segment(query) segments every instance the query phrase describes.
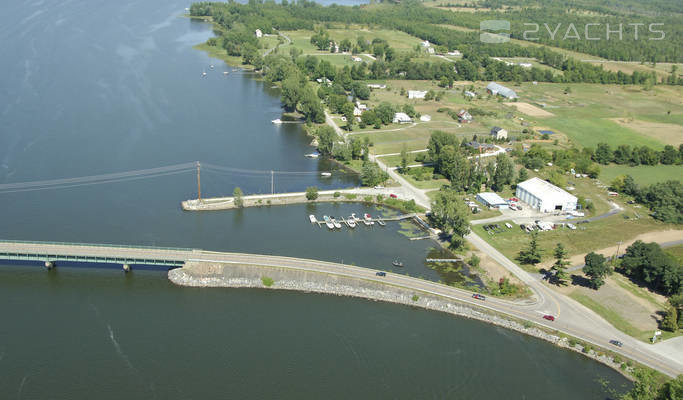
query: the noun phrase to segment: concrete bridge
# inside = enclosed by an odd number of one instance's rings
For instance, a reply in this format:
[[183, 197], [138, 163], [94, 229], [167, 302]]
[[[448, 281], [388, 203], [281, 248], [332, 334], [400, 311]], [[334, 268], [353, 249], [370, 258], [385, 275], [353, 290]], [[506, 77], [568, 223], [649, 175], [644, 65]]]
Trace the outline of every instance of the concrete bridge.
[[[117, 264], [128, 270], [135, 264], [166, 266], [170, 269], [182, 266], [188, 261], [284, 268], [335, 275], [376, 282], [431, 294], [469, 304], [478, 308], [505, 314], [511, 317], [532, 322], [548, 329], [563, 332], [595, 345], [608, 348], [615, 352], [649, 366], [673, 377], [683, 372], [678, 350], [673, 354], [661, 351], [655, 346], [645, 344], [617, 330], [596, 314], [577, 303], [540, 285], [536, 280], [529, 286], [534, 293], [534, 300], [512, 301], [490, 297], [483, 301], [472, 298], [472, 292], [429, 281], [387, 271], [386, 276], [378, 276], [375, 269], [315, 260], [278, 256], [206, 251], [196, 249], [44, 242], [12, 241], [0, 241], [0, 260], [19, 260], [44, 262], [49, 269], [61, 261]], [[617, 348], [608, 344], [613, 338], [624, 342], [623, 348]], [[552, 314], [557, 318], [553, 323], [541, 318], [546, 314]]]

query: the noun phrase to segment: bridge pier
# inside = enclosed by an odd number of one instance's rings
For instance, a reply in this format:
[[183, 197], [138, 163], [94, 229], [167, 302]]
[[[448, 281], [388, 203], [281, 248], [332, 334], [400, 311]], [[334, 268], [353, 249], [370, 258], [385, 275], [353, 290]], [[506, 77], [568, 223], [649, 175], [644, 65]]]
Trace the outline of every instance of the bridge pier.
[[45, 264], [46, 269], [50, 270], [54, 268], [55, 266], [54, 262], [49, 261], [45, 261], [44, 266]]
[[123, 264], [123, 266], [122, 267], [124, 272], [127, 273], [131, 271], [132, 269], [129, 264]]

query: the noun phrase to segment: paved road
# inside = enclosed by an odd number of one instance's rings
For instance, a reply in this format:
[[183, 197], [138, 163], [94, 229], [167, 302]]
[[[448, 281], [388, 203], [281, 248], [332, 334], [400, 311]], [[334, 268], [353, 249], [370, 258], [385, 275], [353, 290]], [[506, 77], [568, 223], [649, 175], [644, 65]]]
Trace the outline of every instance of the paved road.
[[[30, 254], [65, 254], [79, 256], [86, 256], [132, 258], [153, 258], [191, 261], [189, 260], [216, 262], [231, 264], [245, 264], [297, 269], [331, 274], [385, 283], [436, 295], [495, 311], [561, 331], [600, 346], [609, 347], [609, 339], [618, 339], [624, 343], [624, 347], [613, 350], [673, 377], [683, 372], [683, 366], [679, 360], [668, 359], [654, 351], [646, 344], [639, 342], [616, 330], [595, 314], [569, 299], [553, 292], [498, 252], [476, 235], [470, 235], [468, 239], [511, 271], [535, 292], [535, 300], [520, 301], [516, 302], [493, 298], [482, 301], [473, 299], [470, 292], [441, 284], [399, 274], [387, 273], [385, 277], [378, 277], [373, 269], [321, 261], [276, 256], [218, 252], [184, 249], [162, 249], [137, 247], [97, 246], [65, 244], [0, 242], [0, 252], [6, 252]], [[556, 315], [556, 322], [550, 322], [541, 318], [545, 314]]]

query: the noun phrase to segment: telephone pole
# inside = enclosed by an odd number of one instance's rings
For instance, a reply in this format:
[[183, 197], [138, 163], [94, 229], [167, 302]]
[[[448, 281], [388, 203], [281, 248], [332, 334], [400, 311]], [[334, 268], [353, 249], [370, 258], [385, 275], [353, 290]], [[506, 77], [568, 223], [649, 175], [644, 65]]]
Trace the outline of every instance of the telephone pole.
[[201, 187], [200, 168], [200, 163], [198, 162], [196, 163], [197, 171], [197, 186], [198, 200], [201, 200]]

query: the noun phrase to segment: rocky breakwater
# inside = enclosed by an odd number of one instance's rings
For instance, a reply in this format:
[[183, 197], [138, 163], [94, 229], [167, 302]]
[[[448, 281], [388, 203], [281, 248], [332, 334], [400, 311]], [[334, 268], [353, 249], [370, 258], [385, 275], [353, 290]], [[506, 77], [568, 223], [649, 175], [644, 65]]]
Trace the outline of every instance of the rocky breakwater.
[[170, 270], [167, 276], [175, 285], [193, 287], [254, 288], [288, 290], [329, 294], [356, 297], [405, 305], [443, 312], [463, 317], [475, 319], [536, 337], [572, 351], [581, 352], [585, 355], [620, 371], [625, 372], [621, 363], [601, 352], [584, 347], [567, 338], [546, 331], [529, 323], [521, 322], [448, 299], [422, 292], [382, 283], [362, 279], [304, 270], [253, 265], [225, 264], [210, 262], [190, 261], [182, 268]]

